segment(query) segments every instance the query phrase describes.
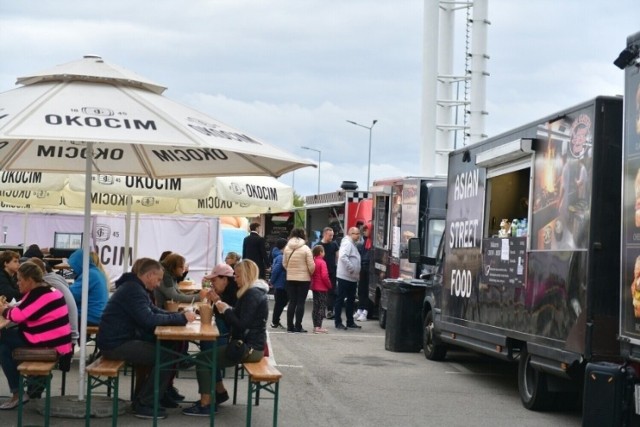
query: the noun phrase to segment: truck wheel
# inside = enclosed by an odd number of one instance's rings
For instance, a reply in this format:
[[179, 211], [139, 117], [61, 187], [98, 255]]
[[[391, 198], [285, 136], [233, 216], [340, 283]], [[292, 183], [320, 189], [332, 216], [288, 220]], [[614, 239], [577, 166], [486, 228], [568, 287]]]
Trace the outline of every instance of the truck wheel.
[[426, 315], [424, 320], [423, 339], [423, 344], [424, 354], [427, 359], [435, 361], [445, 360], [447, 349], [444, 345], [435, 343], [434, 334], [433, 312], [429, 310]]
[[553, 399], [553, 394], [548, 390], [547, 381], [547, 374], [534, 368], [531, 364], [531, 356], [528, 352], [525, 345], [520, 354], [518, 373], [518, 387], [520, 396], [524, 407], [530, 410], [541, 411], [549, 409]]
[[387, 314], [386, 310], [379, 306], [378, 311], [378, 319], [380, 328], [385, 329], [386, 327], [386, 320]]

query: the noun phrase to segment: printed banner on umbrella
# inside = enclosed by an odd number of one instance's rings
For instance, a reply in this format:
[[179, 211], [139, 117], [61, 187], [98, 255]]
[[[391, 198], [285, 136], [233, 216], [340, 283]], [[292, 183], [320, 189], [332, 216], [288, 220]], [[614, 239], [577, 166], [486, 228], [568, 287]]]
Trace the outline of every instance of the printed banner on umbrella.
[[281, 210], [281, 211], [293, 208], [293, 188], [278, 181], [272, 178], [243, 176], [241, 177], [222, 177], [216, 178], [216, 188], [218, 197], [222, 199], [231, 200], [250, 205], [268, 207]]
[[[187, 198], [204, 197], [208, 195], [214, 185], [215, 178], [177, 178], [155, 179], [148, 177], [135, 176], [103, 175], [94, 174], [92, 177], [91, 191], [97, 192], [126, 195], [147, 196], [167, 197], [176, 198]], [[73, 191], [85, 192], [85, 181], [84, 176], [74, 174], [69, 176], [69, 189]]]
[[0, 175], [0, 187], [4, 190], [23, 190], [27, 188], [30, 190], [62, 190], [66, 182], [67, 174], [57, 174], [45, 173], [38, 171], [3, 171]]

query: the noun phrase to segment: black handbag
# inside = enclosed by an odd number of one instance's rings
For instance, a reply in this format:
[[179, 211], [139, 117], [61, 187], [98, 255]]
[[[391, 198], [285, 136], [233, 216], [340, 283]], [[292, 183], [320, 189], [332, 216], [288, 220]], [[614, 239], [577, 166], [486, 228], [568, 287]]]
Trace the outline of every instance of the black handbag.
[[231, 339], [227, 345], [225, 351], [225, 355], [228, 361], [233, 364], [237, 364], [241, 362], [247, 353], [249, 353], [249, 348], [247, 344], [243, 340], [237, 339]]

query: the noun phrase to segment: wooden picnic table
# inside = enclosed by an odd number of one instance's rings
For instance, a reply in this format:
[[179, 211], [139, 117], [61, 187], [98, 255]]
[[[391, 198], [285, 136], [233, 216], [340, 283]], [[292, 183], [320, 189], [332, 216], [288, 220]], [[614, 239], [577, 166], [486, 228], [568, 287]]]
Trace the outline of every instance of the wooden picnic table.
[[[209, 352], [211, 356], [212, 363], [207, 366], [211, 371], [211, 389], [210, 391], [212, 398], [210, 418], [210, 426], [213, 427], [215, 422], [215, 380], [217, 365], [217, 348], [216, 341], [219, 336], [219, 331], [214, 321], [212, 324], [202, 324], [198, 321], [194, 321], [183, 326], [158, 326], [155, 328], [156, 344], [156, 357], [154, 369], [154, 417], [153, 426], [157, 427], [157, 411], [159, 407], [159, 391], [158, 387], [161, 369], [175, 366], [182, 361], [192, 361], [197, 365], [202, 363], [197, 357], [200, 353]], [[210, 349], [193, 353], [179, 353], [161, 345], [161, 341], [211, 341], [213, 344]], [[160, 361], [160, 353], [163, 351], [170, 351], [176, 358], [161, 366]]]

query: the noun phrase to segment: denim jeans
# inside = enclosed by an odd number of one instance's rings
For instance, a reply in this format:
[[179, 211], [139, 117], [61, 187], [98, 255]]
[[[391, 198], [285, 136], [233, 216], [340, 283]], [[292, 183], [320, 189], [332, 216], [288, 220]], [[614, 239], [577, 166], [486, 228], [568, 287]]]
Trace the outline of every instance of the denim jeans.
[[336, 326], [343, 325], [341, 317], [343, 304], [345, 306], [346, 322], [347, 326], [354, 324], [353, 316], [354, 306], [357, 284], [357, 282], [350, 281], [338, 278], [337, 281], [337, 295], [334, 310], [334, 321]]
[[29, 347], [30, 345], [23, 337], [18, 328], [15, 327], [3, 330], [0, 334], [0, 362], [2, 366], [2, 369], [7, 379], [11, 393], [17, 393], [19, 384], [19, 373], [17, 369], [18, 363], [13, 358], [12, 353], [14, 349], [21, 347]]

